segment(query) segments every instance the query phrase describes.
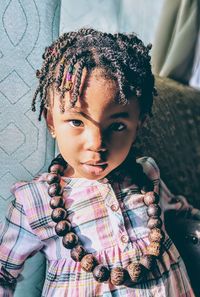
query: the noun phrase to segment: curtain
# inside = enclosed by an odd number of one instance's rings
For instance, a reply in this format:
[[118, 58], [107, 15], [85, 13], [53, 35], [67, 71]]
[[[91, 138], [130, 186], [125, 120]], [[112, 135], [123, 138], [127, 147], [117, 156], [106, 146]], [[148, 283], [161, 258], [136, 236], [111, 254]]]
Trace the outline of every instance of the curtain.
[[60, 34], [61, 33], [72, 30], [76, 30], [83, 26], [90, 27], [104, 31], [111, 32], [135, 32], [146, 44], [153, 41], [158, 21], [164, 1], [165, 0], [156, 0], [152, 1], [140, 0], [100, 0], [84, 0], [74, 1], [62, 0], [61, 5]]
[[200, 27], [199, 29], [199, 34], [197, 43], [196, 48], [195, 57], [193, 66], [192, 75], [189, 82], [190, 86], [191, 86], [200, 90]]
[[153, 72], [163, 77], [170, 77], [187, 84], [191, 76], [193, 64], [194, 54], [199, 27], [200, 13], [198, 0], [166, 0], [164, 4], [157, 30], [155, 37], [154, 45], [152, 53]]

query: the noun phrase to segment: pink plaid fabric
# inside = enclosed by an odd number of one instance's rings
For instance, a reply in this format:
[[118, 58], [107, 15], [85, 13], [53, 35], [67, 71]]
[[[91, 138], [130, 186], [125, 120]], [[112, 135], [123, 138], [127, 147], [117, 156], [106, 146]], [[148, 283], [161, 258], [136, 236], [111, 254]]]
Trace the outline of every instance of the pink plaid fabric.
[[[45, 254], [47, 261], [47, 271], [42, 296], [49, 297], [93, 297], [102, 296], [106, 297], [115, 296], [125, 297], [134, 296], [184, 297], [194, 296], [183, 262], [176, 248], [167, 234], [163, 247], [162, 255], [157, 262], [155, 269], [149, 273], [144, 282], [138, 284], [133, 287], [111, 285], [109, 282], [100, 284], [95, 281], [91, 273], [87, 273], [82, 270], [79, 263], [74, 262], [70, 256], [70, 251], [63, 247], [61, 238], [57, 236], [54, 229], [55, 225], [51, 218], [51, 210], [49, 206], [48, 185], [46, 181], [47, 172], [30, 182], [16, 183], [12, 190], [16, 198], [10, 205], [5, 222], [1, 228], [0, 243], [0, 265], [16, 279], [21, 272], [24, 262], [28, 257], [41, 250]], [[122, 183], [114, 182], [110, 183], [106, 178], [99, 181], [94, 181], [81, 178], [68, 178], [62, 177], [62, 183], [65, 190], [68, 194], [66, 201], [70, 220], [73, 228], [87, 250], [95, 255], [99, 262], [111, 268], [117, 266], [126, 267], [130, 261], [138, 261], [149, 243], [147, 223], [148, 218], [143, 200], [143, 195], [136, 184], [128, 176]], [[153, 182], [155, 191], [160, 193], [161, 199], [170, 200], [170, 192], [164, 183], [160, 181], [159, 169], [152, 158], [144, 157], [136, 160], [143, 166], [143, 170]], [[0, 297], [13, 296], [12, 290], [1, 286], [0, 291]]]

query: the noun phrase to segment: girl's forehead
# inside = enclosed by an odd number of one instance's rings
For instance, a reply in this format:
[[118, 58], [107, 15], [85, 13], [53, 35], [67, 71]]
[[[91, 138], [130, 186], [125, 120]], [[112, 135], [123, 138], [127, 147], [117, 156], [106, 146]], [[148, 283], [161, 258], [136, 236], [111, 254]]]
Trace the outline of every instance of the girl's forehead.
[[86, 96], [88, 97], [78, 99], [74, 107], [70, 107], [69, 99], [65, 101], [65, 109], [64, 113], [61, 113], [57, 100], [53, 113], [56, 118], [65, 118], [66, 116], [75, 119], [77, 115], [78, 117], [81, 116], [93, 122], [98, 123], [113, 119], [116, 120], [121, 118], [125, 119], [129, 119], [132, 121], [139, 118], [140, 112], [138, 101], [136, 98], [132, 98], [127, 105], [123, 105], [107, 97], [103, 97], [94, 99], [92, 96]]
[[108, 74], [105, 69], [99, 68], [95, 68], [91, 73], [87, 72], [86, 69], [83, 69], [80, 87], [80, 94], [84, 96], [84, 92], [90, 90], [96, 90], [99, 92], [104, 92], [104, 90], [107, 91], [116, 93], [118, 90], [118, 85], [115, 78]]
[[[131, 108], [136, 108], [138, 104], [136, 98], [130, 98], [129, 102], [125, 105], [119, 104], [117, 98], [119, 96], [119, 92], [118, 85], [115, 79], [107, 76], [104, 69], [98, 69], [98, 68], [89, 73], [89, 76], [85, 69], [82, 74], [81, 82], [79, 91], [80, 95], [74, 107], [71, 107], [71, 97], [73, 94], [73, 90], [65, 93], [64, 101], [65, 103], [65, 114], [77, 111], [92, 115], [96, 115], [97, 117], [102, 116], [103, 113], [105, 116], [120, 112], [127, 112]], [[53, 97], [54, 104], [55, 109], [56, 107], [56, 113], [59, 109], [60, 99], [60, 95], [58, 92], [54, 92], [54, 99]], [[135, 100], [134, 104], [131, 103]]]
[[[89, 75], [84, 68], [82, 75], [79, 90], [79, 97], [75, 105], [81, 107], [79, 108], [84, 108], [89, 105], [95, 105], [98, 100], [98, 102], [103, 101], [108, 104], [116, 101], [118, 94], [118, 86], [115, 79], [107, 76], [102, 69], [94, 69]], [[73, 99], [73, 89], [65, 93], [64, 98], [65, 103], [70, 107], [70, 103]], [[61, 95], [54, 87], [53, 89], [53, 98], [54, 104], [57, 102]], [[73, 85], [75, 85], [76, 77], [74, 74], [73, 79]]]
[[[92, 103], [95, 101], [103, 101], [108, 104], [116, 101], [118, 94], [118, 86], [115, 80], [110, 78], [108, 79], [103, 76], [104, 75], [94, 73], [87, 79], [83, 80], [83, 82], [81, 82], [80, 91], [80, 102], [83, 101], [88, 101], [88, 103]], [[92, 101], [89, 99], [93, 99]]]

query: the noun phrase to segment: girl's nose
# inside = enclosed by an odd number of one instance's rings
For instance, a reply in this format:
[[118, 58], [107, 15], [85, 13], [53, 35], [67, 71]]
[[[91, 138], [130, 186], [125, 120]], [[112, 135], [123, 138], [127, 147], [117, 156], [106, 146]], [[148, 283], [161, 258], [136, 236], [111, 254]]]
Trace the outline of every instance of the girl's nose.
[[95, 129], [93, 129], [87, 132], [86, 138], [85, 141], [86, 145], [86, 149], [89, 150], [96, 152], [103, 152], [107, 150], [107, 149], [103, 140], [104, 140], [103, 133], [100, 128], [95, 127]]

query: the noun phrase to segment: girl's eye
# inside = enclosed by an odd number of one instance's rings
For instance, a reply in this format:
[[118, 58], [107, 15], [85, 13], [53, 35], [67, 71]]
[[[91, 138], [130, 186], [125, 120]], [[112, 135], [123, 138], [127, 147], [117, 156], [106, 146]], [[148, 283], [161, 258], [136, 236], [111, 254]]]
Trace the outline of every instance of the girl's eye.
[[83, 122], [80, 120], [70, 120], [69, 122], [71, 126], [75, 127], [79, 127], [83, 126]]
[[122, 123], [116, 123], [118, 122], [114, 123], [113, 123], [110, 128], [112, 128], [110, 129], [117, 132], [124, 131], [122, 130], [126, 129], [126, 125]]

